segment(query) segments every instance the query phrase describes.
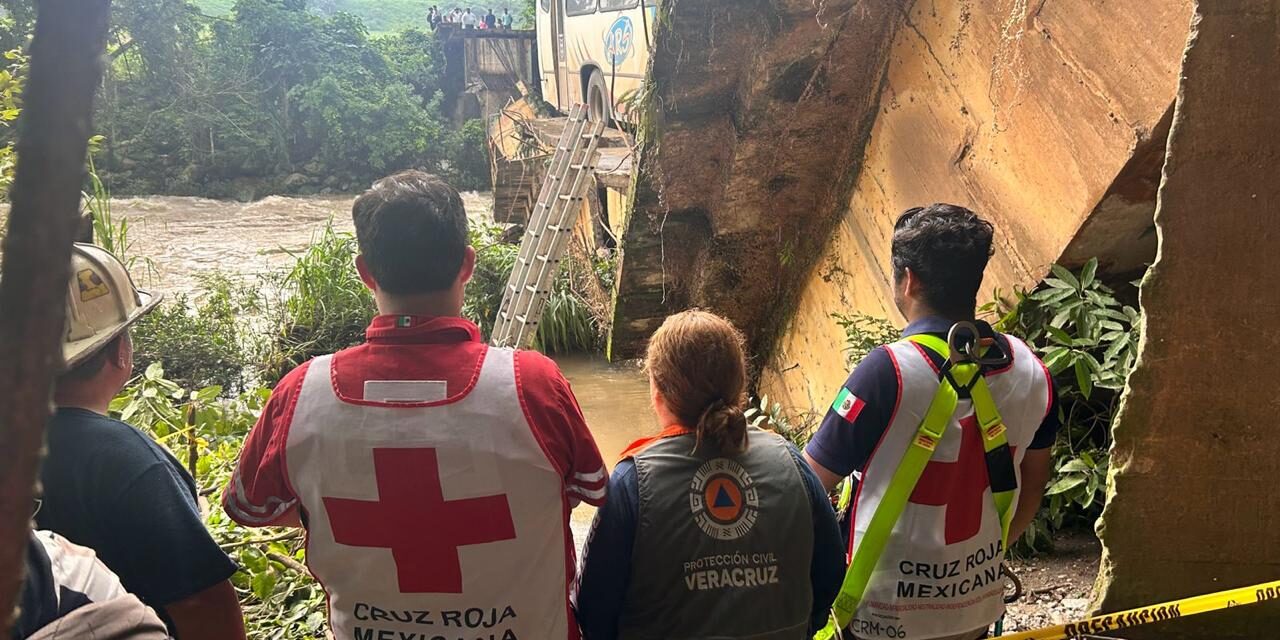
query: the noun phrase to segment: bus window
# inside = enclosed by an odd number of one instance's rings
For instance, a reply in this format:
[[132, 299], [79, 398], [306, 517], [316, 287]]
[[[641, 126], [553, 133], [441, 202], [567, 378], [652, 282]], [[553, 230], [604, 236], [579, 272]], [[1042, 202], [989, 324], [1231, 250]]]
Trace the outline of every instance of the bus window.
[[550, 6], [550, 0], [540, 0], [540, 7], [543, 12], [549, 12], [551, 7]]
[[565, 13], [570, 16], [583, 15], [595, 13], [597, 0], [564, 0], [565, 4]]
[[635, 8], [639, 5], [639, 0], [599, 0], [600, 10], [603, 11], [616, 11]]

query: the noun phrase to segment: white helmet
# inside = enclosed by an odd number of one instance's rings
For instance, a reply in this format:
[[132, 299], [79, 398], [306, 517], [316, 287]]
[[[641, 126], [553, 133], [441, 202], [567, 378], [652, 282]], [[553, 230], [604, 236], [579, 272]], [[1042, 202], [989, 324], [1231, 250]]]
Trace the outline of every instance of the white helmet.
[[63, 349], [66, 366], [70, 369], [99, 350], [157, 305], [161, 297], [137, 289], [124, 265], [114, 255], [96, 245], [77, 243], [73, 245], [72, 271], [67, 300], [67, 331]]

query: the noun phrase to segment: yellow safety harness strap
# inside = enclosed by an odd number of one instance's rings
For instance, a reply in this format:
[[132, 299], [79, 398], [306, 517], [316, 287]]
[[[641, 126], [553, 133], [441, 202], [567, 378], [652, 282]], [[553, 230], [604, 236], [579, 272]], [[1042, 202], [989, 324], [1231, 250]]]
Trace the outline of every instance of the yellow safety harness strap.
[[[1002, 549], [1008, 549], [1008, 535], [1014, 513], [1014, 503], [1018, 487], [1012, 452], [1007, 439], [1007, 431], [985, 378], [978, 365], [970, 363], [951, 364], [951, 376], [954, 380], [953, 384], [968, 386], [968, 393], [981, 431], [990, 485], [1002, 528]], [[950, 348], [947, 342], [934, 335], [914, 335], [908, 339], [936, 353], [945, 359], [949, 359]], [[942, 378], [946, 382], [949, 378], [944, 371]]]
[[[951, 364], [941, 380], [924, 418], [897, 468], [858, 545], [832, 608], [832, 614], [826, 626], [815, 635], [815, 640], [831, 640], [852, 622], [890, 536], [956, 410], [963, 387], [973, 400], [982, 429], [989, 470], [992, 463], [993, 454], [1009, 454], [1005, 429], [978, 365], [974, 363]], [[996, 506], [1002, 522], [1002, 538], [1007, 546], [1008, 529], [1012, 514], [1013, 491], [1001, 491], [1008, 494], [1007, 499], [996, 498]], [[949, 348], [944, 340], [928, 335], [918, 335], [907, 338], [948, 358]], [[851, 483], [846, 481], [840, 500], [841, 508], [847, 508], [851, 499]], [[976, 396], [972, 393], [980, 386], [982, 390]], [[1011, 457], [1007, 466], [1012, 469]]]

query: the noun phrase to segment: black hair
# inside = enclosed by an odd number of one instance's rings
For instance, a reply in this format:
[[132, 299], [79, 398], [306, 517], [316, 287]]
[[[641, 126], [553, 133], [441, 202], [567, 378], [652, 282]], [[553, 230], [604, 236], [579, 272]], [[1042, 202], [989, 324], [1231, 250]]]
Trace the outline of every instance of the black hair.
[[447, 290], [453, 285], [461, 269], [468, 242], [468, 220], [459, 193], [440, 178], [420, 171], [404, 171], [380, 180], [353, 205], [353, 217], [360, 251], [380, 289], [394, 295], [422, 294]]
[[117, 354], [120, 343], [129, 332], [126, 330], [101, 347], [91, 355], [83, 359], [72, 368], [60, 374], [57, 380], [59, 384], [88, 381], [98, 375], [105, 367], [109, 360]]
[[910, 209], [900, 216], [895, 225], [892, 243], [892, 263], [895, 280], [900, 281], [908, 268], [923, 285], [923, 300], [934, 311], [955, 319], [965, 319], [972, 316], [985, 270], [991, 256], [994, 231], [993, 226], [968, 209], [955, 205], [939, 203]]

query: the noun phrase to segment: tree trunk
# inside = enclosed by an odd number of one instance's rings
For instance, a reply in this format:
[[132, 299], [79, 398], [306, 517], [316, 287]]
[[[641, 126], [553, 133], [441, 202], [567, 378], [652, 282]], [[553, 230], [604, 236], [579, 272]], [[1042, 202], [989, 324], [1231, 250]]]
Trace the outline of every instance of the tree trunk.
[[77, 229], [88, 139], [91, 134], [92, 99], [101, 77], [100, 57], [104, 51], [109, 15], [110, 0], [40, 0], [18, 145], [18, 166], [11, 192], [12, 207], [0, 275], [0, 437], [0, 601], [0, 637], [8, 637], [15, 597], [24, 573], [24, 554], [33, 507], [33, 492], [43, 441], [44, 427], [51, 413], [51, 383], [60, 369], [71, 244]]

